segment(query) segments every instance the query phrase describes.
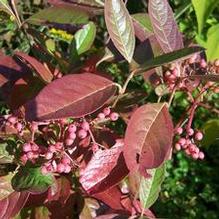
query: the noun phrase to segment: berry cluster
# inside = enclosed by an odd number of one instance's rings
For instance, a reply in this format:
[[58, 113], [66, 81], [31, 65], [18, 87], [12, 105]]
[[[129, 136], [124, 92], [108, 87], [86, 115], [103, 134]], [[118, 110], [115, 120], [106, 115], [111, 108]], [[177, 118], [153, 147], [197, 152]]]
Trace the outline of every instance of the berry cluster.
[[195, 130], [191, 128], [187, 130], [185, 135], [184, 132], [183, 128], [179, 127], [176, 131], [176, 133], [179, 137], [179, 138], [175, 145], [175, 148], [177, 151], [184, 150], [185, 153], [189, 156], [196, 160], [199, 159], [203, 160], [204, 158], [204, 153], [198, 148], [197, 143], [203, 139], [203, 133], [200, 131], [193, 131]]
[[97, 116], [97, 118], [102, 119], [108, 119], [112, 121], [117, 121], [119, 117], [119, 114], [115, 112], [111, 112], [111, 110], [108, 106], [107, 108], [104, 108], [102, 112], [100, 112]]
[[22, 119], [18, 118], [17, 116], [11, 115], [6, 115], [2, 118], [4, 119], [5, 126], [12, 128], [12, 129], [17, 131], [17, 135], [18, 133], [21, 137], [23, 134], [23, 132], [25, 125]]

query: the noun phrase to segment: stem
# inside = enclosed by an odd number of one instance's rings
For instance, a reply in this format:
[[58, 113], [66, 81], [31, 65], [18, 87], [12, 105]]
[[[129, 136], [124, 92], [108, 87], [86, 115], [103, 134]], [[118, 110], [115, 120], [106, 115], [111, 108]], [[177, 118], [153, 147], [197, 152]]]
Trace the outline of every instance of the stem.
[[21, 21], [17, 10], [16, 5], [14, 1], [15, 0], [11, 0], [11, 5], [15, 15], [19, 29], [22, 25], [22, 22]]
[[174, 98], [175, 92], [176, 92], [176, 88], [175, 86], [171, 94], [170, 98], [168, 102], [168, 107], [170, 107]]

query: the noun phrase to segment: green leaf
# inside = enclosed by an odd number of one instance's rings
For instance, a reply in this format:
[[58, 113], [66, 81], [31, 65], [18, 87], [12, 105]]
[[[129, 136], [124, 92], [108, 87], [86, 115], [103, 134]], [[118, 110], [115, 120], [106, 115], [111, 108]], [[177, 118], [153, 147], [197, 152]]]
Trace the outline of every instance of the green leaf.
[[92, 22], [87, 23], [89, 24], [84, 25], [82, 29], [78, 30], [75, 35], [76, 47], [78, 55], [79, 55], [89, 50], [93, 43], [96, 35], [96, 27], [94, 23]]
[[218, 2], [218, 0], [192, 0], [192, 3], [194, 7], [197, 19], [198, 25], [198, 30], [199, 34], [201, 33], [206, 22], [206, 21], [216, 6]]
[[12, 163], [13, 160], [13, 156], [10, 155], [7, 149], [8, 147], [8, 143], [4, 142], [0, 144], [0, 164], [3, 164]]
[[53, 175], [52, 174], [48, 174], [44, 175], [41, 173], [41, 168], [39, 167], [23, 167], [19, 169], [19, 170], [12, 179], [12, 187], [17, 191], [23, 191], [23, 190], [35, 193], [44, 192], [48, 189], [48, 188], [54, 181]]
[[8, 2], [8, 0], [0, 0], [0, 10], [2, 10], [11, 15], [14, 17], [15, 17], [15, 16]]
[[165, 164], [164, 164], [158, 168], [149, 170], [146, 171], [151, 175], [151, 178], [146, 178], [142, 177], [141, 180], [139, 189], [139, 193], [140, 201], [143, 207], [146, 209], [150, 208], [155, 202], [157, 199], [159, 195], [159, 193], [161, 189], [161, 185], [164, 180], [165, 176]]
[[5, 198], [9, 196], [10, 194], [14, 192], [14, 191], [11, 185], [11, 180], [13, 175], [12, 174], [5, 176], [1, 176], [0, 179], [0, 201]]
[[158, 56], [153, 59], [147, 61], [143, 64], [142, 64], [137, 72], [137, 73], [141, 73], [154, 68], [165, 64], [170, 63], [177, 61], [186, 59], [192, 55], [196, 53], [198, 53], [204, 50], [202, 47], [188, 47], [190, 48], [186, 48], [182, 49], [172, 52], [164, 54], [165, 55]]
[[65, 24], [86, 24], [88, 21], [88, 14], [83, 11], [82, 11], [79, 9], [74, 7], [63, 5], [58, 5], [60, 6], [55, 6], [48, 8], [42, 10], [32, 16], [26, 20], [29, 23], [36, 25], [42, 25], [47, 23], [50, 22]]
[[203, 129], [204, 135], [204, 137], [201, 143], [203, 146], [207, 147], [211, 145], [216, 141], [219, 141], [219, 119], [212, 119], [214, 120], [210, 120], [204, 125]]
[[135, 13], [137, 14], [133, 14], [131, 15], [134, 21], [138, 23], [142, 28], [143, 29], [147, 32], [153, 32], [153, 30], [150, 20], [149, 15], [145, 13]]
[[125, 59], [129, 62], [131, 62], [134, 53], [135, 45], [135, 37], [134, 28], [131, 17], [123, 1], [121, 0], [105, 0], [105, 9], [104, 13], [107, 29], [109, 33], [110, 37], [113, 42], [115, 46]]
[[219, 40], [219, 24], [213, 26], [208, 30], [207, 37], [207, 49], [206, 54], [207, 52], [207, 57], [208, 61], [212, 61], [218, 58], [219, 58], [219, 42], [218, 44]]

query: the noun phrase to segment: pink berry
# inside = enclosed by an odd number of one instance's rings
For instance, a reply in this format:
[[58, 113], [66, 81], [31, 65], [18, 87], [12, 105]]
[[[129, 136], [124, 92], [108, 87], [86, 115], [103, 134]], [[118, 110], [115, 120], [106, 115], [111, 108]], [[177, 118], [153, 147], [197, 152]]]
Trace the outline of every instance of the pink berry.
[[68, 134], [68, 138], [73, 140], [76, 139], [76, 134], [74, 132], [71, 132]]
[[29, 143], [25, 143], [23, 146], [23, 150], [24, 152], [28, 152], [32, 150], [31, 144]]
[[31, 148], [33, 152], [34, 150], [35, 152], [39, 150], [39, 146], [35, 144], [32, 144]]
[[182, 150], [181, 149], [181, 145], [177, 143], [175, 145], [175, 149], [178, 151]]
[[22, 123], [19, 122], [15, 124], [15, 127], [19, 133], [23, 128], [23, 127]]
[[34, 157], [34, 153], [32, 152], [28, 152], [27, 154], [27, 158], [30, 160], [32, 160]]
[[74, 140], [70, 138], [67, 138], [65, 141], [65, 145], [67, 146], [71, 146], [74, 142]]
[[33, 159], [35, 159], [39, 158], [39, 153], [35, 152], [34, 154], [33, 152]]
[[8, 119], [8, 120], [11, 124], [15, 124], [17, 122], [17, 118], [13, 116], [10, 116]]
[[184, 138], [180, 138], [178, 142], [181, 146], [185, 145], [186, 143], [186, 139]]
[[196, 151], [196, 145], [192, 144], [190, 144], [189, 147], [190, 152], [192, 153]]
[[84, 121], [81, 125], [81, 128], [87, 131], [90, 129], [90, 126], [88, 122]]
[[99, 150], [99, 146], [96, 144], [92, 144], [92, 149], [93, 153], [95, 153]]
[[117, 121], [119, 117], [119, 114], [114, 112], [110, 114], [110, 119], [113, 121]]
[[200, 65], [202, 68], [206, 68], [207, 66], [207, 64], [205, 60], [203, 59], [201, 59], [200, 64]]
[[173, 74], [176, 78], [178, 75], [178, 71], [175, 67], [172, 71], [172, 76]]
[[56, 147], [54, 145], [50, 145], [48, 149], [49, 151], [53, 153], [57, 151]]
[[197, 160], [199, 158], [199, 154], [197, 153], [193, 153], [192, 156], [193, 159]]
[[191, 153], [189, 149], [186, 149], [185, 152], [187, 155], [191, 155]]
[[205, 156], [203, 152], [199, 152], [199, 159], [203, 160]]
[[201, 132], [197, 132], [195, 135], [195, 139], [198, 141], [201, 141], [203, 138], [203, 134]]
[[171, 74], [171, 72], [170, 71], [166, 71], [165, 73], [165, 77], [168, 78]]
[[104, 113], [100, 113], [96, 116], [100, 119], [104, 119], [105, 118], [105, 114]]
[[77, 128], [74, 124], [70, 124], [68, 128], [68, 131], [71, 132], [76, 132]]
[[57, 150], [59, 150], [63, 149], [63, 143], [62, 142], [58, 142], [54, 145]]
[[65, 171], [65, 165], [61, 163], [60, 162], [57, 166], [57, 172], [61, 173]]
[[107, 107], [105, 108], [104, 108], [103, 112], [105, 116], [106, 116], [110, 115], [111, 111], [112, 110], [108, 107]]
[[42, 166], [41, 171], [42, 174], [44, 175], [48, 174], [48, 171], [46, 166]]
[[48, 152], [45, 154], [45, 158], [48, 160], [49, 160], [53, 158], [53, 153], [52, 152]]
[[67, 157], [63, 157], [65, 158], [62, 158], [61, 162], [66, 165], [66, 164], [70, 164], [71, 162], [71, 160]]
[[84, 139], [87, 135], [87, 131], [86, 131], [83, 129], [82, 129], [78, 131], [78, 134], [77, 134], [80, 139]]
[[183, 133], [183, 129], [184, 128], [181, 127], [177, 128], [176, 132], [179, 136], [180, 135]]
[[36, 132], [38, 129], [38, 124], [35, 122], [34, 121], [31, 125], [31, 128], [33, 132]]
[[194, 131], [191, 127], [187, 132], [189, 136], [192, 136], [194, 133]]
[[69, 165], [65, 165], [65, 170], [64, 171], [65, 173], [69, 173], [71, 171], [71, 167]]
[[27, 155], [25, 154], [23, 155], [22, 155], [20, 159], [21, 159], [21, 162], [25, 165], [28, 159]]

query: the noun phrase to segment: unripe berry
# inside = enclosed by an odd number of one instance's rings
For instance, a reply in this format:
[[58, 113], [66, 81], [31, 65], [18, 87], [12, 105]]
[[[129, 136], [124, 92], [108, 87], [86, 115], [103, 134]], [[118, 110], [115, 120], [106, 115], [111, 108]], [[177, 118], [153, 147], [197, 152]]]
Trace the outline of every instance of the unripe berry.
[[110, 114], [110, 119], [113, 121], [117, 121], [119, 117], [119, 114], [114, 112]]
[[23, 146], [23, 150], [24, 152], [28, 152], [32, 150], [31, 144], [29, 143], [25, 143]]
[[196, 145], [192, 144], [190, 144], [189, 147], [188, 147], [191, 153], [195, 152], [196, 148]]
[[195, 135], [195, 140], [200, 141], [203, 139], [203, 134], [201, 132], [197, 132]]
[[203, 59], [201, 59], [200, 64], [200, 65], [202, 68], [206, 68], [207, 66], [207, 64], [205, 60]]
[[191, 136], [194, 134], [194, 130], [191, 128], [188, 130], [187, 131], [188, 135]]
[[184, 138], [180, 138], [178, 142], [181, 146], [185, 145], [186, 143], [186, 139]]
[[199, 152], [199, 159], [203, 160], [205, 156], [203, 152]]
[[165, 73], [165, 77], [168, 78], [170, 78], [168, 77], [172, 74], [171, 73], [170, 71], [166, 71]]
[[70, 138], [67, 138], [65, 141], [65, 145], [67, 146], [71, 146], [74, 142], [74, 140]]
[[61, 163], [60, 162], [57, 166], [57, 172], [62, 173], [65, 171], [65, 165]]
[[197, 160], [199, 158], [199, 154], [197, 153], [193, 153], [192, 156], [193, 159]]
[[181, 145], [177, 143], [175, 145], [175, 149], [178, 151], [182, 150], [181, 149]]
[[105, 108], [104, 108], [103, 112], [105, 116], [106, 116], [110, 115], [111, 111], [112, 110], [108, 107], [107, 107]]
[[87, 131], [83, 130], [85, 129], [80, 129], [82, 130], [79, 130], [77, 134], [80, 139], [84, 139], [87, 135]]
[[71, 171], [71, 167], [69, 165], [65, 165], [65, 168], [64, 173], [69, 173]]
[[177, 127], [176, 134], [181, 135], [183, 133], [183, 129], [184, 128], [180, 127], [178, 129]]
[[48, 152], [45, 154], [45, 158], [48, 160], [49, 160], [53, 158], [53, 153], [52, 152]]
[[88, 131], [90, 128], [90, 126], [88, 122], [84, 121], [83, 123], [82, 121], [81, 128], [84, 129], [86, 131]]
[[70, 124], [68, 128], [68, 131], [71, 132], [76, 132], [77, 128], [74, 124]]
[[189, 149], [186, 149], [185, 152], [187, 155], [191, 155], [191, 153]]
[[105, 114], [104, 113], [100, 113], [96, 116], [100, 119], [104, 119], [105, 118]]

